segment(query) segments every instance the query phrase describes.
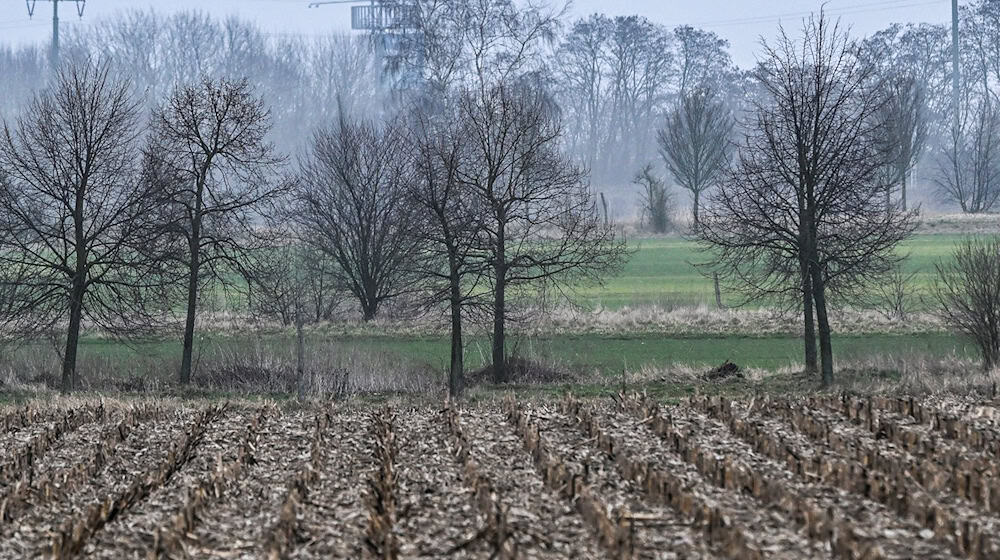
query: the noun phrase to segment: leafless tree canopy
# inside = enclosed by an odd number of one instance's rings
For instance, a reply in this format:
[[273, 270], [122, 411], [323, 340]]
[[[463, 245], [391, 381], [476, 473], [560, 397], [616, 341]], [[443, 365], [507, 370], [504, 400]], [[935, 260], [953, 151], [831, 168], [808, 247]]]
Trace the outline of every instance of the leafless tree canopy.
[[583, 160], [599, 181], [627, 181], [631, 178], [621, 169], [633, 170], [655, 155], [649, 148], [655, 135], [655, 121], [666, 103], [677, 72], [673, 48], [674, 40], [668, 29], [639, 16], [623, 16], [612, 18], [597, 14], [573, 23], [557, 53], [556, 84], [561, 109], [567, 114], [565, 135], [569, 150]]
[[[285, 326], [292, 326], [299, 322], [306, 324], [333, 320], [341, 299], [339, 286], [334, 272], [336, 268], [331, 259], [297, 237], [293, 231], [277, 226], [268, 231], [267, 242], [256, 247], [244, 257], [243, 268], [247, 271], [248, 289], [247, 299], [250, 312], [256, 316], [275, 318]], [[295, 218], [283, 214], [282, 219], [292, 222]]]
[[481, 87], [512, 81], [539, 69], [544, 46], [555, 40], [565, 8], [553, 8], [545, 2], [517, 2], [513, 0], [390, 0], [380, 2], [382, 13], [395, 15], [384, 19], [371, 36], [376, 42], [391, 41], [392, 46], [384, 45], [389, 58], [389, 69], [402, 74], [400, 86], [411, 89], [421, 82], [425, 83], [427, 98], [439, 99], [450, 94], [455, 87], [477, 84]]
[[983, 369], [988, 370], [1000, 364], [1000, 239], [995, 237], [991, 239], [966, 239], [956, 248], [953, 261], [938, 263], [936, 267], [938, 277], [933, 289], [933, 295], [938, 302], [941, 318], [952, 328], [972, 338], [979, 347], [983, 358]]
[[153, 114], [151, 143], [147, 151], [147, 173], [166, 201], [163, 217], [179, 241], [173, 255], [186, 275], [187, 300], [183, 356], [180, 377], [181, 384], [190, 380], [194, 329], [200, 289], [207, 280], [225, 281], [227, 271], [239, 271], [240, 255], [254, 243], [253, 225], [258, 212], [287, 188], [276, 175], [283, 161], [267, 138], [271, 126], [269, 112], [246, 80], [234, 81], [205, 78], [199, 83], [177, 88], [166, 103]]
[[734, 124], [722, 102], [716, 99], [711, 90], [700, 88], [682, 96], [675, 107], [668, 113], [665, 125], [657, 134], [661, 157], [678, 184], [693, 194], [693, 222], [695, 231], [699, 225], [699, 209], [703, 193], [717, 182], [727, 166], [731, 143], [731, 136]]
[[342, 118], [337, 125], [315, 132], [311, 151], [302, 163], [299, 214], [306, 240], [336, 262], [341, 284], [357, 298], [365, 321], [374, 318], [382, 304], [414, 289], [411, 273], [420, 245], [411, 228], [416, 224], [416, 209], [407, 201], [407, 191], [412, 171], [411, 155], [405, 127], [395, 120], [383, 125], [368, 121], [352, 122]]
[[878, 116], [880, 129], [880, 148], [887, 163], [884, 169], [884, 181], [887, 185], [886, 196], [891, 198], [892, 192], [898, 187], [900, 195], [900, 203], [904, 211], [907, 207], [907, 183], [908, 175], [918, 162], [926, 146], [929, 128], [926, 112], [926, 102], [924, 92], [924, 86], [918, 83], [913, 76], [897, 75], [888, 78], [885, 82], [884, 90], [887, 97]]
[[449, 375], [449, 394], [457, 397], [464, 387], [464, 317], [476, 314], [486, 299], [482, 283], [486, 268], [485, 253], [480, 246], [480, 235], [485, 219], [483, 203], [460, 178], [460, 173], [471, 164], [469, 159], [472, 151], [461, 124], [452, 118], [454, 107], [440, 114], [417, 110], [411, 119], [410, 133], [414, 158], [414, 176], [409, 187], [409, 200], [419, 209], [413, 230], [420, 239], [423, 250], [416, 262], [418, 274], [424, 278], [425, 302], [430, 305], [446, 302], [450, 316], [451, 338], [451, 353]]
[[6, 312], [16, 314], [16, 327], [28, 334], [46, 333], [65, 322], [66, 336], [61, 385], [66, 392], [79, 381], [76, 369], [77, 347], [84, 319], [110, 332], [121, 335], [136, 334], [158, 322], [159, 290], [163, 276], [156, 250], [165, 245], [162, 229], [150, 219], [161, 200], [145, 182], [139, 181], [135, 156], [139, 149], [139, 111], [128, 82], [113, 78], [107, 65], [86, 65], [65, 67], [51, 88], [37, 95], [15, 123], [5, 122], [0, 145], [0, 248], [0, 282], [8, 293]]
[[560, 289], [573, 280], [599, 280], [602, 276], [619, 268], [624, 259], [624, 241], [612, 226], [599, 219], [593, 196], [587, 185], [585, 171], [567, 159], [557, 144], [562, 130], [545, 93], [530, 87], [500, 86], [483, 93], [468, 92], [462, 98], [459, 111], [464, 134], [471, 146], [469, 165], [460, 168], [459, 179], [481, 206], [484, 215], [479, 244], [486, 253], [487, 275], [492, 283], [493, 343], [493, 369], [497, 382], [506, 382], [505, 328], [508, 312], [508, 292], [527, 287]]
[[912, 231], [914, 215], [886, 202], [878, 171], [886, 163], [878, 146], [876, 115], [882, 106], [877, 90], [871, 86], [874, 69], [855, 56], [855, 47], [838, 28], [821, 15], [805, 22], [801, 44], [782, 34], [775, 46], [769, 46], [756, 75], [768, 96], [755, 107], [752, 124], [746, 134], [731, 174], [710, 199], [699, 236], [715, 251], [717, 270], [733, 285], [753, 297], [798, 293], [803, 305], [807, 366], [815, 356], [813, 309], [818, 326], [824, 383], [832, 382], [832, 352], [828, 314], [828, 293], [847, 294], [889, 270], [897, 258], [892, 249]]
[[939, 156], [936, 184], [942, 197], [957, 204], [963, 212], [972, 213], [991, 212], [1000, 198], [1000, 115], [996, 103], [986, 99], [965, 110], [965, 117], [957, 129], [953, 129], [949, 144]]

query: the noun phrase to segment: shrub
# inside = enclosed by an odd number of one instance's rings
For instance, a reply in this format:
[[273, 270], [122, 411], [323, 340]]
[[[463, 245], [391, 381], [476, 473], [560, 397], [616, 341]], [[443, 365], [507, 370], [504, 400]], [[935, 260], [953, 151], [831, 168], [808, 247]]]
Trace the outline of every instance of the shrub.
[[952, 261], [936, 264], [937, 279], [933, 287], [933, 294], [939, 304], [938, 312], [944, 322], [952, 328], [971, 337], [979, 347], [982, 355], [984, 371], [992, 369], [1000, 359], [1000, 235], [987, 239], [968, 238], [956, 248]]
[[643, 224], [656, 233], [666, 233], [670, 227], [670, 212], [672, 204], [672, 196], [664, 180], [654, 172], [652, 164], [647, 164], [634, 176], [633, 183], [640, 186], [644, 190], [640, 193], [641, 199]]

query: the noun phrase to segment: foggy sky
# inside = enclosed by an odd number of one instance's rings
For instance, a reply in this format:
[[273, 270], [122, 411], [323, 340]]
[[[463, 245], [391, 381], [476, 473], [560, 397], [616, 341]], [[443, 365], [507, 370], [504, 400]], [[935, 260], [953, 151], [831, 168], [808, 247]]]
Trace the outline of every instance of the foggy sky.
[[[779, 21], [789, 30], [797, 30], [801, 20], [811, 10], [819, 10], [823, 2], [818, 0], [574, 0], [570, 20], [596, 12], [617, 15], [638, 14], [671, 27], [685, 23], [710, 30], [730, 41], [732, 58], [744, 69], [753, 65], [760, 37], [773, 38]], [[234, 14], [257, 23], [261, 28], [274, 35], [310, 36], [350, 30], [350, 9], [349, 5], [332, 5], [309, 9], [305, 0], [88, 0], [82, 22], [90, 22], [133, 7], [169, 12], [190, 9], [200, 9], [220, 17]], [[842, 23], [850, 25], [855, 36], [866, 35], [897, 22], [919, 22], [942, 23], [950, 20], [950, 0], [831, 0], [826, 3], [828, 13], [841, 17]], [[28, 19], [25, 4], [19, 0], [0, 0], [0, 43], [22, 44], [48, 41], [51, 34], [52, 3], [48, 1], [37, 1], [34, 19]], [[61, 26], [80, 25], [74, 0], [63, 0], [59, 5]]]

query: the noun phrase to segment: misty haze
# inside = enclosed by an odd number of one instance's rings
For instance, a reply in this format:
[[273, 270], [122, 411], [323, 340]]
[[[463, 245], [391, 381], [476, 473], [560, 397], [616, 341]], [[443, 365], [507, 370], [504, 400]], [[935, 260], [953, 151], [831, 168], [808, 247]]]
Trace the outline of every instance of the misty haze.
[[1000, 0], [663, 1], [539, 0], [179, 0], [29, 0], [0, 8], [0, 559], [47, 558], [735, 558], [1000, 558]]

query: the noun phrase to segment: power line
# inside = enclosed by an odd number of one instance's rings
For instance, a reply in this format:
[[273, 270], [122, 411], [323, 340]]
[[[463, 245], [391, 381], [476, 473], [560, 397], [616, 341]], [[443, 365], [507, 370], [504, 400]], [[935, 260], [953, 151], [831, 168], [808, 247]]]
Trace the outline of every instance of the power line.
[[[839, 16], [898, 9], [903, 8], [945, 3], [949, 0], [926, 0], [922, 1], [904, 0], [885, 0], [878, 2], [852, 5], [834, 9], [825, 10], [828, 15]], [[758, 23], [767, 23], [785, 18], [796, 17], [804, 17], [814, 14], [816, 10], [800, 11], [766, 15], [703, 21], [690, 23], [688, 25], [706, 27], [719, 27]]]
[[959, 125], [960, 93], [960, 73], [959, 34], [959, 17], [958, 0], [952, 0], [952, 52], [953, 108], [954, 116], [953, 121], [954, 131], [957, 135]]

